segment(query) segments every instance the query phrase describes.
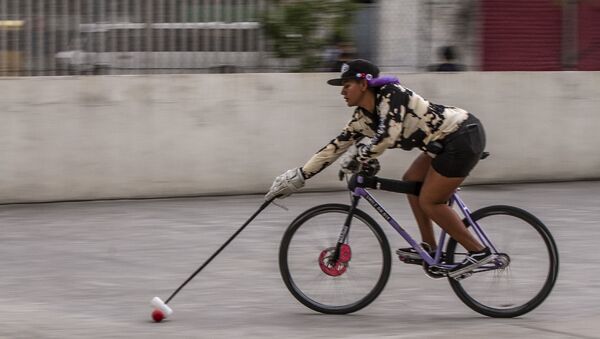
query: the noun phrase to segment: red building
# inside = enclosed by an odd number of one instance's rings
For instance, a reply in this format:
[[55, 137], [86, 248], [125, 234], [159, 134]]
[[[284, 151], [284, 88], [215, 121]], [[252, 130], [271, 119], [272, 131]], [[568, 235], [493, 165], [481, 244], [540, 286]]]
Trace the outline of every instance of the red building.
[[600, 1], [588, 0], [577, 1], [539, 0], [516, 1], [496, 0], [482, 0], [482, 8], [483, 27], [482, 32], [482, 70], [491, 71], [546, 71], [569, 70], [600, 70]]

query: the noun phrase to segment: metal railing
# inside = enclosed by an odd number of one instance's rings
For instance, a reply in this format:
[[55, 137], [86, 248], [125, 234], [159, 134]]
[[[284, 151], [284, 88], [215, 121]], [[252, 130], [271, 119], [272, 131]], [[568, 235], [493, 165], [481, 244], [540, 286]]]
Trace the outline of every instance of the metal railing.
[[28, 76], [86, 74], [114, 74], [231, 72], [252, 71], [265, 67], [265, 44], [259, 22], [260, 13], [267, 8], [267, 0], [0, 0], [0, 76]]

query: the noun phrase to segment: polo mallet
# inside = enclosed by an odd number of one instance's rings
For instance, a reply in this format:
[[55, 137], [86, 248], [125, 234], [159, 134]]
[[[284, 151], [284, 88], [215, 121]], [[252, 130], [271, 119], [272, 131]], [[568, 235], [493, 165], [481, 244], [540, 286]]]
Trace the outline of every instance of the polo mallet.
[[167, 305], [179, 292], [185, 286], [206, 266], [240, 233], [241, 233], [246, 226], [259, 214], [275, 199], [274, 198], [265, 201], [259, 208], [237, 231], [204, 263], [184, 282], [172, 293], [165, 303], [159, 297], [155, 297], [151, 300], [151, 304], [156, 308], [152, 314], [153, 319], [157, 322], [159, 322], [163, 319], [171, 315], [174, 311]]

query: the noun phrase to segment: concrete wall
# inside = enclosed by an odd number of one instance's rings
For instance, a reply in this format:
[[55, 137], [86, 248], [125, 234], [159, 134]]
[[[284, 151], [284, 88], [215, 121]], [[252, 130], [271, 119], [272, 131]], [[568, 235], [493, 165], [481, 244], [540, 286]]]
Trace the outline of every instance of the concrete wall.
[[[265, 192], [276, 175], [289, 168], [302, 165], [312, 154], [337, 134], [350, 117], [351, 110], [345, 106], [337, 88], [324, 84], [332, 74], [216, 74], [212, 75], [53, 77], [0, 79], [0, 202], [18, 202], [110, 198], [124, 198]], [[469, 73], [455, 74], [398, 74], [406, 85], [435, 102], [467, 108], [481, 118], [487, 130], [490, 158], [482, 162], [469, 179], [469, 183], [600, 178], [599, 128], [600, 124], [600, 73], [587, 72], [531, 73]], [[383, 175], [399, 177], [419, 151], [391, 150], [382, 155]], [[307, 189], [331, 189], [344, 187], [336, 178], [336, 164], [308, 182]]]

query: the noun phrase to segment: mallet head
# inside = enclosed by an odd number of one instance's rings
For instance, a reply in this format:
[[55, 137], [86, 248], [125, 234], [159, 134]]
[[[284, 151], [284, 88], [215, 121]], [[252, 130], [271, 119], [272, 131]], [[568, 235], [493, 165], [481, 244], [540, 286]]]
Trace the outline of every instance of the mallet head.
[[165, 316], [165, 318], [169, 317], [173, 312], [173, 310], [158, 297], [154, 297], [151, 302], [152, 305], [156, 308], [162, 311]]

